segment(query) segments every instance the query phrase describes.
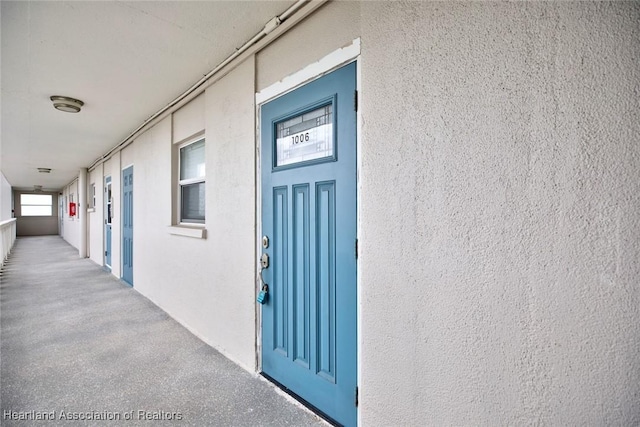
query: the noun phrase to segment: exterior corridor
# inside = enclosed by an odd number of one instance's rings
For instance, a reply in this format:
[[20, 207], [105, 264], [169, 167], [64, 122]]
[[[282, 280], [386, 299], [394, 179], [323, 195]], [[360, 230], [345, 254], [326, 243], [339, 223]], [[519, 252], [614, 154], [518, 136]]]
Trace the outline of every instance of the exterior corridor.
[[19, 238], [1, 274], [0, 298], [1, 342], [1, 425], [35, 425], [42, 418], [58, 425], [113, 425], [120, 422], [127, 425], [215, 425], [226, 426], [289, 425], [324, 425], [322, 421], [275, 390], [270, 384], [240, 368], [194, 336], [155, 305], [88, 259], [78, 259], [77, 250], [57, 236]]

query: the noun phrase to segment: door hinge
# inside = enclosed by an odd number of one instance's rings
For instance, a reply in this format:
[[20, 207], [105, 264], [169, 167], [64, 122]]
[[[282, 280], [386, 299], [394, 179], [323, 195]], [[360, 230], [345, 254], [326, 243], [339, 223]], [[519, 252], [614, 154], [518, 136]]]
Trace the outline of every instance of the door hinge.
[[359, 401], [359, 389], [357, 386], [355, 389], [355, 399], [354, 403], [356, 407], [358, 407]]
[[358, 259], [358, 240], [356, 237], [355, 242], [355, 258]]
[[108, 253], [106, 250], [104, 254], [106, 257], [108, 254]]
[[358, 92], [356, 89], [354, 92], [354, 109], [357, 113], [358, 109]]

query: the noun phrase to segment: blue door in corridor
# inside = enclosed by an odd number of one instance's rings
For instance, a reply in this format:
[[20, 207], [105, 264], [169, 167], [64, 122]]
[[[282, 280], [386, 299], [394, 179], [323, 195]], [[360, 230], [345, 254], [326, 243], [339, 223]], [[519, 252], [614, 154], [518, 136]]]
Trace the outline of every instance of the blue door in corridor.
[[129, 284], [133, 286], [133, 165], [123, 170], [122, 177], [122, 279]]
[[356, 242], [356, 114], [354, 100], [356, 85], [356, 65], [352, 63], [261, 106], [262, 241], [262, 278], [267, 284], [267, 300], [262, 306], [262, 372], [338, 423], [349, 426], [357, 425], [356, 396], [357, 391]]
[[104, 222], [105, 226], [104, 235], [104, 246], [105, 250], [104, 255], [104, 263], [105, 267], [111, 268], [111, 264], [112, 220], [112, 210], [113, 206], [112, 201], [112, 191], [111, 176], [107, 176], [105, 179], [104, 198]]

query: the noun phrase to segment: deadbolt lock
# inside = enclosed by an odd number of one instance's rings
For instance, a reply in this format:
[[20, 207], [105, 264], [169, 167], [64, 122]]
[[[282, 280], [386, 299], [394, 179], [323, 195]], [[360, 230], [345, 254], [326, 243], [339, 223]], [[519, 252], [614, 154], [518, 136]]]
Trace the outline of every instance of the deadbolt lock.
[[261, 257], [261, 265], [263, 269], [269, 267], [269, 257], [267, 253], [263, 253]]
[[262, 237], [262, 245], [265, 249], [269, 247], [269, 239], [266, 235]]

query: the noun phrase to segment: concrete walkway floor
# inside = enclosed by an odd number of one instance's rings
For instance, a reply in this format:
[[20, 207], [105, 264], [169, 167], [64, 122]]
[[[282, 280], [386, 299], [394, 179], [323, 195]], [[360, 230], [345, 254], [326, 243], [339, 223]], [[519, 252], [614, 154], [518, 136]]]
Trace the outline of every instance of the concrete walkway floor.
[[0, 276], [0, 386], [1, 390], [0, 425], [138, 425], [291, 426], [326, 425], [323, 421], [286, 397], [263, 379], [242, 369], [194, 336], [155, 305], [88, 259], [79, 259], [77, 250], [56, 236], [19, 238]]

